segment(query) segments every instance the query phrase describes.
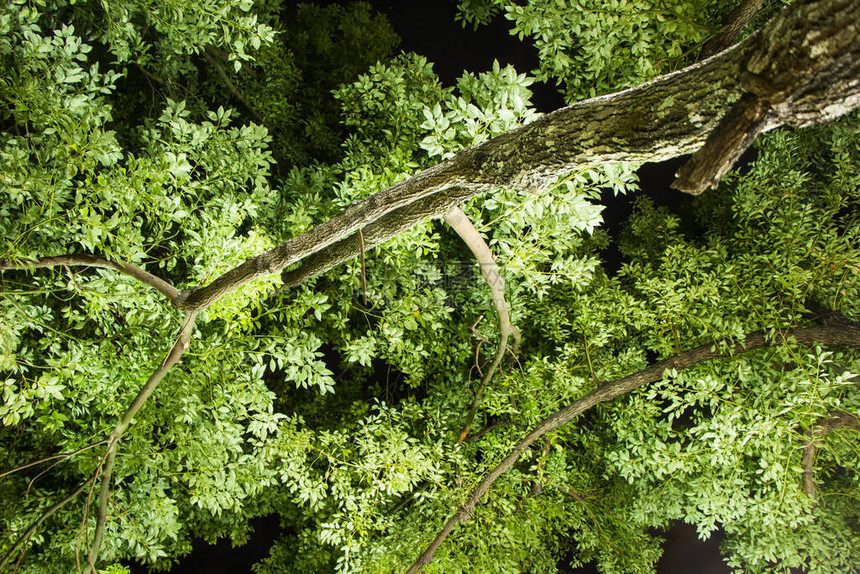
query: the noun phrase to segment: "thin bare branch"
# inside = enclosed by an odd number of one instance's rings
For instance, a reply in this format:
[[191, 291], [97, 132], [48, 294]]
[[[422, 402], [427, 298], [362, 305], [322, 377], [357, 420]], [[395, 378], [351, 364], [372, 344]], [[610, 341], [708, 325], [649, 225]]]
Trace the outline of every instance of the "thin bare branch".
[[0, 270], [31, 270], [37, 268], [47, 268], [61, 266], [83, 266], [110, 269], [125, 274], [158, 291], [167, 297], [174, 304], [180, 292], [173, 285], [133, 264], [112, 261], [96, 256], [84, 254], [69, 254], [57, 256], [18, 260], [0, 259]]
[[456, 206], [444, 214], [444, 219], [467, 245], [479, 263], [482, 275], [491, 290], [493, 303], [497, 314], [500, 339], [496, 353], [488, 369], [484, 372], [480, 383], [476, 390], [462, 429], [457, 438], [457, 444], [461, 443], [467, 438], [471, 425], [487, 386], [498, 369], [506, 352], [509, 338], [514, 338], [514, 350], [518, 346], [520, 339], [519, 330], [512, 324], [504, 292], [505, 282], [499, 271], [494, 255], [483, 238], [460, 207]]
[[581, 504], [586, 504], [587, 501], [585, 496], [579, 492], [569, 488], [560, 487], [561, 492], [565, 493], [573, 498]]
[[[511, 469], [522, 453], [541, 437], [566, 425], [580, 415], [598, 404], [609, 401], [644, 385], [661, 380], [668, 369], [679, 371], [711, 359], [735, 355], [775, 344], [768, 340], [764, 331], [747, 335], [744, 342], [728, 346], [705, 344], [656, 363], [638, 372], [618, 380], [605, 384], [544, 419], [515, 445], [509, 455], [480, 481], [457, 512], [447, 521], [427, 548], [409, 569], [407, 574], [419, 572], [432, 560], [436, 551], [456, 526], [470, 517], [476, 505], [497, 479]], [[792, 329], [785, 332], [781, 340], [794, 340], [797, 344], [810, 346], [816, 344], [851, 347], [860, 350], [860, 325], [847, 325], [838, 327], [812, 327]]]

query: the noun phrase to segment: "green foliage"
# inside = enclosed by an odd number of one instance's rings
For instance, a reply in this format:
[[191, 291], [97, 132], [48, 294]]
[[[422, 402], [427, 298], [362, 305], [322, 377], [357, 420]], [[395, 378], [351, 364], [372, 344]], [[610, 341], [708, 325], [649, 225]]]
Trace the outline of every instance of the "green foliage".
[[512, 2], [500, 0], [462, 0], [459, 4], [458, 20], [476, 27], [487, 23], [501, 10], [513, 24], [511, 33], [522, 39], [531, 37], [538, 52], [541, 66], [534, 72], [537, 79], [546, 82], [553, 81], [561, 86], [565, 99], [569, 102], [636, 85], [694, 61], [698, 48], [720, 27], [722, 11], [714, 15], [713, 3], [702, 0], [530, 0], [526, 2]]
[[[333, 162], [341, 158], [340, 146], [346, 133], [339, 122], [341, 107], [329, 95], [342, 86], [353, 82], [371, 66], [388, 60], [399, 39], [384, 16], [372, 12], [370, 5], [364, 2], [351, 2], [343, 6], [332, 4], [322, 7], [311, 4], [300, 4], [277, 24], [278, 35], [274, 43], [264, 45], [254, 53], [254, 63], [233, 74], [237, 85], [253, 107], [275, 131], [273, 151], [282, 163], [303, 165], [317, 161]], [[223, 90], [223, 85], [216, 85], [216, 90]]]
[[[193, 537], [247, 542], [254, 517], [278, 514], [286, 529], [256, 572], [402, 572], [484, 475], [502, 460], [530, 427], [589, 391], [694, 345], [725, 345], [755, 331], [765, 331], [771, 347], [666, 373], [661, 381], [591, 411], [528, 449], [440, 550], [427, 572], [548, 572], [592, 561], [606, 573], [651, 573], [661, 552], [658, 531], [677, 519], [695, 525], [702, 537], [722, 527], [726, 561], [740, 572], [857, 572], [858, 557], [858, 433], [846, 427], [820, 437], [813, 471], [817, 503], [803, 492], [801, 458], [811, 428], [834, 411], [860, 414], [860, 356], [851, 350], [800, 347], [784, 335], [792, 327], [812, 324], [817, 315], [860, 321], [860, 226], [860, 118], [804, 131], [774, 131], [759, 144], [755, 163], [678, 214], [640, 197], [617, 242], [625, 264], [610, 277], [603, 264], [612, 235], [603, 225], [602, 192], [637, 193], [636, 165], [613, 163], [572, 171], [541, 192], [497, 188], [462, 205], [497, 257], [513, 319], [524, 339], [487, 389], [471, 432], [506, 423], [460, 446], [454, 440], [498, 337], [491, 293], [461, 240], [439, 221], [421, 224], [367, 253], [364, 267], [356, 260], [293, 289], [280, 290], [278, 277], [257, 280], [225, 297], [200, 315], [188, 350], [135, 417], [116, 458], [100, 572], [127, 572], [130, 560], [165, 571], [190, 550]], [[395, 39], [389, 25], [363, 5], [301, 8], [285, 23], [278, 4], [221, 3], [8, 3], [0, 7], [0, 259], [14, 261], [81, 252], [135, 264], [182, 289], [203, 283], [439, 160], [538, 118], [530, 103], [531, 77], [499, 65], [443, 87], [425, 58], [407, 53], [386, 61]], [[170, 348], [180, 317], [164, 296], [126, 275], [102, 268], [3, 270], [0, 286], [0, 457], [3, 471], [60, 452], [82, 451], [0, 478], [0, 554], [48, 508], [80, 486], [100, 465], [106, 436]], [[504, 7], [523, 35], [537, 35], [545, 62], [539, 75], [564, 81], [572, 98], [633, 84], [676, 65], [708, 35], [698, 3], [527, 4], [463, 1], [469, 21], [482, 22]], [[37, 528], [19, 572], [72, 572], [96, 521], [83, 493]], [[233, 86], [277, 132], [260, 125], [204, 55], [220, 63]], [[627, 57], [634, 35], [641, 43], [635, 64]], [[556, 68], [546, 63], [557, 53], [569, 58]]]

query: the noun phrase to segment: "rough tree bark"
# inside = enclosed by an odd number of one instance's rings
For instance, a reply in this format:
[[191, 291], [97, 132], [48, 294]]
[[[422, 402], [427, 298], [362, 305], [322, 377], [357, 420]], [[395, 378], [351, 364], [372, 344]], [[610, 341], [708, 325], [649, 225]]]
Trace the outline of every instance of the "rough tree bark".
[[709, 40], [705, 43], [700, 53], [700, 58], [707, 58], [727, 48], [734, 43], [737, 37], [743, 29], [746, 26], [751, 22], [758, 12], [764, 0], [743, 0], [739, 6], [730, 14], [725, 25]]
[[[756, 34], [705, 61], [631, 89], [574, 104], [464, 152], [355, 205], [324, 225], [261, 255], [260, 263], [247, 262], [247, 272], [270, 265], [273, 271], [302, 260], [301, 266], [283, 273], [285, 286], [294, 286], [359, 255], [360, 248], [354, 231], [361, 226], [368, 250], [426, 219], [440, 216], [464, 200], [500, 186], [540, 189], [570, 170], [614, 161], [655, 162], [698, 151], [680, 174], [676, 187], [695, 194], [716, 183], [758, 134], [782, 125], [804, 127], [842, 115], [860, 105], [860, 4], [854, 0], [801, 0], [783, 11]], [[182, 305], [219, 297], [218, 279], [210, 286], [181, 295]]]

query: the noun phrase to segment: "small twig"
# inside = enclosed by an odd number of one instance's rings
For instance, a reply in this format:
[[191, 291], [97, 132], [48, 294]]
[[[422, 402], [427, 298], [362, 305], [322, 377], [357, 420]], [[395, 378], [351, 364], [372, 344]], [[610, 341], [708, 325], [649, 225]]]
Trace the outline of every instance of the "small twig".
[[475, 356], [474, 365], [470, 368], [469, 375], [469, 384], [471, 384], [472, 371], [477, 369], [479, 376], [483, 378], [483, 372], [480, 365], [480, 355], [481, 349], [484, 343], [489, 344], [489, 340], [478, 333], [476, 326], [483, 320], [484, 316], [482, 313], [471, 326], [471, 331], [478, 340], [478, 343], [475, 350]]
[[559, 490], [564, 493], [574, 498], [578, 502], [582, 504], [586, 504], [587, 502], [586, 497], [580, 493], [572, 489], [560, 487]]
[[212, 46], [207, 46], [201, 53], [206, 61], [214, 68], [224, 84], [231, 93], [248, 111], [253, 117], [269, 130], [270, 133], [274, 133], [275, 129], [251, 104], [240, 91], [220, 64], [212, 55]]
[[89, 518], [90, 505], [96, 483], [106, 461], [107, 453], [105, 453], [97, 466], [95, 471], [90, 481], [90, 485], [85, 502], [80, 526], [75, 546], [75, 553], [76, 569], [79, 574], [82, 570], [80, 560], [80, 542], [83, 537], [86, 547], [89, 547], [89, 531], [87, 527], [88, 518]]
[[537, 470], [537, 476], [532, 482], [529, 492], [522, 498], [518, 501], [514, 509], [514, 513], [518, 512], [527, 499], [543, 492], [543, 483], [540, 479], [545, 470], [551, 444], [549, 439], [547, 436], [543, 442], [540, 454], [540, 459]]
[[479, 439], [488, 433], [498, 428], [506, 427], [510, 427], [512, 423], [508, 421], [497, 421], [477, 432], [466, 437], [462, 442], [466, 443], [475, 441]]
[[[139, 64], [138, 67], [144, 76], [159, 83], [169, 87], [175, 85], [179, 87], [197, 102], [205, 107], [208, 107], [194, 92], [181, 83], [171, 80], [167, 80], [151, 72]], [[154, 94], [156, 90], [152, 90]]]
[[489, 343], [489, 340], [485, 337], [484, 337], [477, 331], [477, 327], [480, 322], [484, 319], [484, 315], [482, 313], [471, 326], [471, 331], [474, 335], [480, 342], [485, 343]]

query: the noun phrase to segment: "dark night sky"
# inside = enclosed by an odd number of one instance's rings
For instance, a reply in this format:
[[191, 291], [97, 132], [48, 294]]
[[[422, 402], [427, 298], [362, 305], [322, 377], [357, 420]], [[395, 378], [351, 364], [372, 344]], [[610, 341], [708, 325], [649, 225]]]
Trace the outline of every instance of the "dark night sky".
[[[537, 53], [531, 45], [523, 44], [508, 33], [508, 22], [500, 15], [490, 26], [474, 31], [455, 22], [456, 0], [376, 0], [371, 3], [375, 9], [386, 14], [401, 39], [401, 49], [426, 56], [445, 85], [452, 85], [463, 71], [480, 72], [490, 69], [495, 59], [502, 65], [511, 64], [520, 72], [529, 72], [537, 66]], [[193, 553], [184, 559], [172, 572], [191, 574], [237, 574], [250, 572], [253, 564], [268, 555], [268, 549], [280, 529], [275, 516], [253, 520], [255, 534], [247, 545], [234, 550], [226, 539], [215, 545], [198, 542]], [[722, 574], [730, 572], [720, 558], [718, 547], [722, 537], [719, 532], [706, 541], [698, 540], [694, 527], [679, 523], [662, 535], [666, 538], [665, 552], [658, 565], [659, 574]], [[681, 159], [662, 164], [646, 164], [639, 173], [643, 191], [661, 204], [676, 208], [683, 199], [681, 194], [668, 188]], [[538, 109], [547, 112], [562, 106], [563, 102], [554, 87], [536, 84], [531, 88], [535, 94], [533, 101]], [[608, 228], [612, 231], [630, 213], [632, 198], [614, 198], [604, 213]], [[566, 571], [576, 574], [590, 574], [597, 571], [592, 567]], [[132, 568], [134, 574], [147, 572], [142, 568]], [[613, 253], [606, 253], [609, 259], [613, 259]]]

